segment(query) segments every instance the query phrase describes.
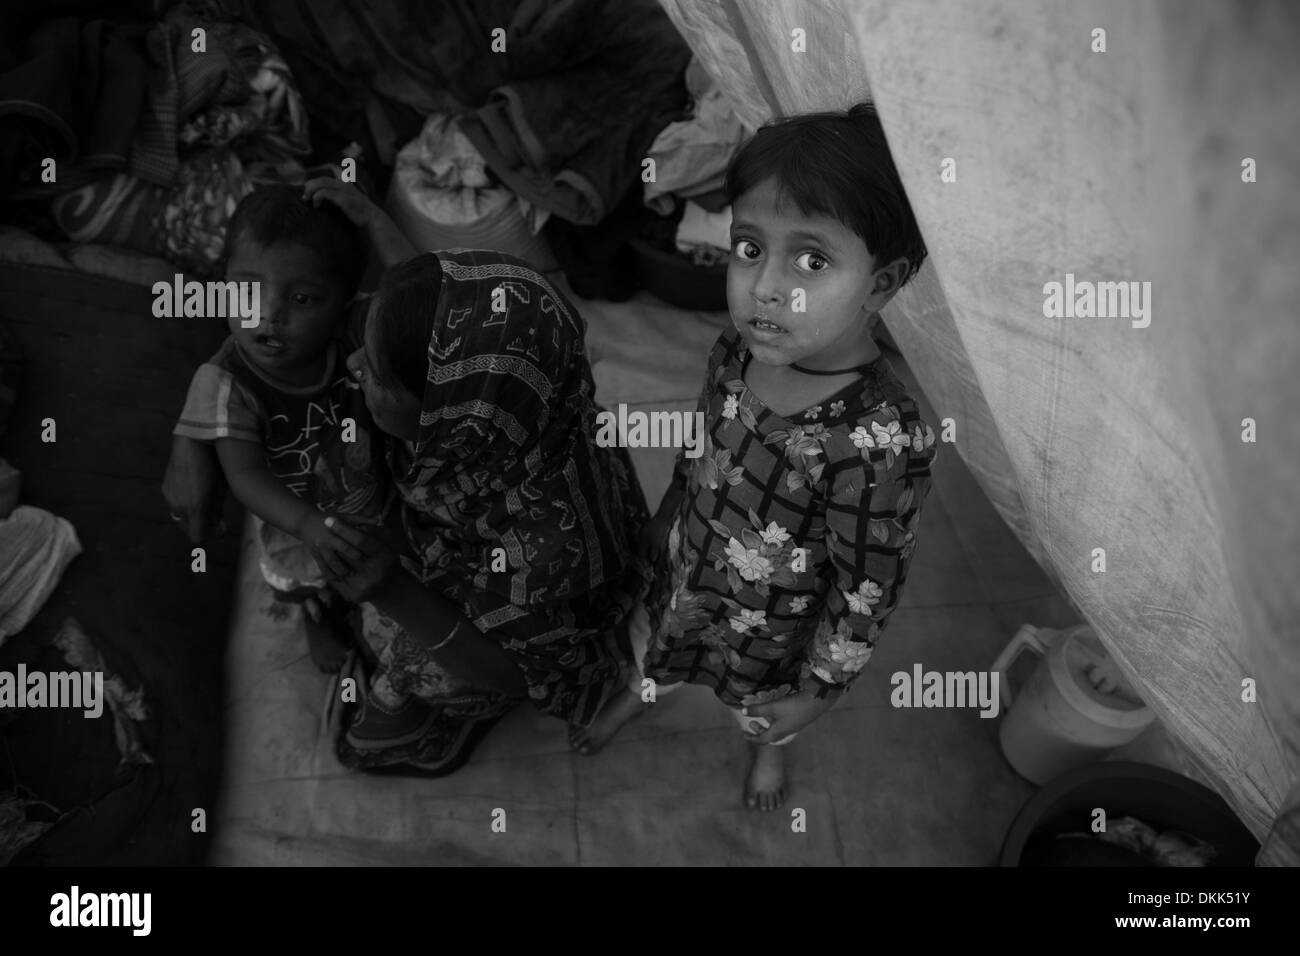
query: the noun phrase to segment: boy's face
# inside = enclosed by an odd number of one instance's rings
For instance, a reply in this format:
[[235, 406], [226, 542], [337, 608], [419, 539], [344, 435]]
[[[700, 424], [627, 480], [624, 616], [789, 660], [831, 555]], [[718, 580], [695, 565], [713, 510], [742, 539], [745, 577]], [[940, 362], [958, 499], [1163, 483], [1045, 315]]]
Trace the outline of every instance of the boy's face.
[[728, 305], [732, 321], [757, 362], [780, 367], [794, 363], [816, 370], [838, 370], [864, 363], [876, 354], [868, 333], [868, 317], [887, 301], [896, 286], [891, 275], [879, 280], [874, 259], [861, 238], [838, 220], [823, 215], [805, 215], [789, 196], [777, 209], [777, 181], [771, 177], [738, 197], [733, 204], [731, 232], [732, 250], [728, 270]]
[[226, 280], [259, 282], [260, 323], [252, 328], [243, 328], [238, 316], [229, 320], [229, 329], [248, 358], [272, 375], [309, 369], [323, 355], [329, 341], [339, 331], [347, 304], [339, 282], [328, 274], [325, 264], [317, 253], [305, 246], [286, 241], [263, 245], [247, 234], [236, 238], [226, 269]]

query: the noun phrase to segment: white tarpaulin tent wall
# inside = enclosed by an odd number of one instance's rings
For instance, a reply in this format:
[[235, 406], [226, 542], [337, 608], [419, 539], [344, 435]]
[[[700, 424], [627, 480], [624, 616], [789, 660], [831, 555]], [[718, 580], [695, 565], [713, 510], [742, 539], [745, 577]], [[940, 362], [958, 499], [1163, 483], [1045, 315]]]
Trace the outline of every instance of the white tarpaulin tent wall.
[[[1010, 527], [1084, 614], [1145, 698], [1264, 845], [1259, 862], [1300, 862], [1300, 633], [1297, 623], [1297, 465], [1300, 455], [1300, 378], [1297, 373], [1300, 242], [1295, 205], [1300, 192], [1299, 8], [1284, 1], [1243, 4], [1111, 0], [1089, 4], [996, 0], [660, 0], [745, 122], [874, 99], [930, 251], [927, 267], [884, 316], [938, 414], [956, 424], [955, 447]], [[1082, 282], [1150, 282], [1150, 318], [1045, 318], [1045, 285], [1068, 275]], [[956, 181], [940, 177], [947, 158]]]

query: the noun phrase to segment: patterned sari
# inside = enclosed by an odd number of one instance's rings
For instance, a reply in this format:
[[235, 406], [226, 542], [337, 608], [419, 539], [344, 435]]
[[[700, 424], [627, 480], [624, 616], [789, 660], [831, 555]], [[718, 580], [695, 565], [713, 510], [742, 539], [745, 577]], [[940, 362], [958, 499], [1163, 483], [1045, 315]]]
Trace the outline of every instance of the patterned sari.
[[[574, 308], [540, 275], [516, 258], [486, 250], [438, 253], [442, 272], [418, 436], [413, 444], [390, 439], [387, 463], [401, 499], [401, 524], [415, 558], [404, 563], [425, 585], [453, 603], [480, 631], [500, 642], [525, 677], [529, 697], [540, 710], [581, 726], [589, 724], [607, 698], [626, 684], [633, 663], [618, 628], [649, 588], [649, 569], [636, 544], [648, 512], [626, 449], [596, 446], [594, 384], [584, 347], [585, 324]], [[363, 634], [373, 656], [361, 685], [390, 711], [418, 701], [429, 709], [424, 728], [391, 743], [359, 749], [343, 737], [339, 755], [348, 766], [371, 770], [398, 764], [434, 775], [457, 767], [480, 731], [516, 703], [444, 671], [419, 644], [371, 607], [363, 607]]]

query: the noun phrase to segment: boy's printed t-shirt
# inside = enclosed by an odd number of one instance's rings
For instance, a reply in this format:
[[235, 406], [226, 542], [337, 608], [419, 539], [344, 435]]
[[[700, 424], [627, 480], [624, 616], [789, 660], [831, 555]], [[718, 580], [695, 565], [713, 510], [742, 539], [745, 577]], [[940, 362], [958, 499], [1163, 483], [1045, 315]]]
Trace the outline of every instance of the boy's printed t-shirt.
[[936, 437], [882, 355], [866, 369], [863, 377], [816, 406], [788, 419], [771, 412], [743, 383], [748, 348], [735, 330], [726, 330], [713, 348], [698, 409], [706, 414], [704, 453], [692, 461], [679, 454], [675, 480], [686, 491], [650, 599], [652, 632], [644, 672], [660, 683], [690, 682], [708, 685], [729, 706], [745, 706], [812, 689], [819, 698], [845, 691], [862, 670], [900, 596], [913, 550], [921, 503], [930, 489]]
[[[234, 338], [229, 336], [217, 353], [194, 374], [181, 418], [172, 433], [204, 441], [229, 438], [255, 442], [264, 448], [268, 470], [294, 494], [324, 510], [371, 519], [381, 517], [384, 505], [381, 455], [372, 454], [373, 425], [361, 391], [346, 370], [345, 359], [361, 342], [364, 311], [353, 311], [339, 340], [331, 342], [324, 375], [316, 384], [297, 388], [269, 380], [243, 355]], [[355, 422], [355, 442], [342, 441], [345, 418]]]

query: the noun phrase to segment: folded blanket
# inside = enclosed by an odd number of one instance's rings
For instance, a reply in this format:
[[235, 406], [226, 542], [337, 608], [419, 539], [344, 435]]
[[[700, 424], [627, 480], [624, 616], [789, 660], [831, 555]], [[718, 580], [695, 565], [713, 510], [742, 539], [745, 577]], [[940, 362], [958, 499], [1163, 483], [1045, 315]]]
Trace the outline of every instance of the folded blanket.
[[[129, 171], [98, 176], [63, 192], [51, 201], [50, 213], [69, 240], [81, 243], [107, 243], [167, 259], [200, 278], [218, 275], [226, 225], [237, 203], [260, 182], [302, 182], [306, 175], [301, 160], [310, 152], [307, 115], [287, 66], [268, 38], [242, 24], [197, 17], [185, 4], [175, 8], [149, 34], [150, 86], [135, 137]], [[206, 53], [192, 50], [191, 30], [200, 23], [206, 31]]]
[[254, 188], [254, 180], [230, 149], [224, 148], [195, 155], [181, 164], [177, 185], [165, 188], [122, 173], [88, 183], [55, 198], [49, 209], [67, 238], [75, 242], [112, 244], [167, 259], [185, 271], [203, 277], [218, 276], [226, 226], [239, 200]]
[[64, 519], [30, 506], [20, 506], [0, 522], [0, 644], [10, 635], [21, 631], [39, 611], [56, 587], [66, 567], [83, 550], [73, 526]]
[[[309, 151], [307, 116], [287, 65], [266, 36], [240, 23], [216, 20], [194, 13], [186, 3], [169, 10], [167, 18], [151, 30], [147, 42], [151, 61], [149, 90], [136, 132], [130, 171], [143, 180], [165, 186], [176, 185], [184, 157], [206, 148], [233, 145], [242, 162], [284, 163], [302, 159]], [[205, 51], [194, 51], [191, 31], [201, 27], [205, 32]]]

